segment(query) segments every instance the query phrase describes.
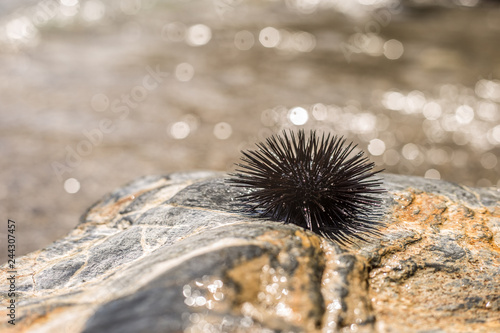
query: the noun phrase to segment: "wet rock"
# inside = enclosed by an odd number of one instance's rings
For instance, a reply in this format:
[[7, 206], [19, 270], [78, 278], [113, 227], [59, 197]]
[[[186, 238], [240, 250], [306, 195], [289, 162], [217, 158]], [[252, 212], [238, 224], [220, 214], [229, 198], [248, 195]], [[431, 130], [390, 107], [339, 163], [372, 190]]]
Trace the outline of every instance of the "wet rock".
[[[240, 191], [225, 183], [223, 174], [208, 172], [193, 172], [141, 178], [103, 198], [86, 212], [77, 227], [67, 236], [47, 248], [17, 259], [17, 303], [15, 331], [61, 332], [212, 332], [258, 331], [279, 332], [487, 332], [500, 331], [500, 193], [492, 189], [472, 189], [446, 182], [406, 176], [384, 175], [387, 192], [384, 198], [386, 224], [379, 230], [383, 236], [347, 246], [336, 244], [298, 227], [238, 214], [234, 199]], [[7, 270], [4, 265], [0, 278], [6, 282]], [[1, 328], [11, 326], [3, 320]], [[9, 300], [4, 292], [2, 302]]]

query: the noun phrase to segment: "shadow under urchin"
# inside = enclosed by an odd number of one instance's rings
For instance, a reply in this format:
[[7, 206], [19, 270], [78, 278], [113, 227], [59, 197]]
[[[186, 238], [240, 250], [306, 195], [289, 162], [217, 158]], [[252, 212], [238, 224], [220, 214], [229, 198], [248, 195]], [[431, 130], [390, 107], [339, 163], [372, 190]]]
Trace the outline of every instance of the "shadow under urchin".
[[379, 221], [382, 201], [381, 194], [386, 191], [381, 187], [382, 179], [373, 176], [383, 170], [373, 171], [374, 163], [369, 161], [362, 151], [354, 155], [351, 154], [356, 147], [353, 143], [346, 144], [345, 138], [324, 134], [318, 137], [315, 131], [310, 131], [308, 136], [302, 129], [296, 133], [284, 130], [281, 135], [277, 134], [256, 145], [258, 149], [245, 151], [237, 168], [228, 181], [234, 186], [246, 189], [245, 193], [237, 197], [243, 205], [245, 212], [300, 226], [341, 244], [352, 243], [353, 239], [366, 240], [366, 235], [378, 235], [377, 228], [383, 223]]

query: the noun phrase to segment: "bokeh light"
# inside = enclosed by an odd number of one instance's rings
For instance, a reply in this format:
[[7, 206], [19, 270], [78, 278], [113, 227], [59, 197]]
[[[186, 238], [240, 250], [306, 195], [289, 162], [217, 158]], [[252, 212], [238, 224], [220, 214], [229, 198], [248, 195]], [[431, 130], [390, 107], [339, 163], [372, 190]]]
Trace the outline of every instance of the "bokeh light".
[[403, 44], [400, 41], [393, 39], [386, 41], [383, 46], [383, 53], [385, 57], [391, 60], [395, 60], [400, 58], [403, 54], [404, 50]]
[[210, 40], [212, 36], [212, 34], [211, 29], [207, 26], [203, 24], [198, 24], [192, 26], [188, 28], [186, 38], [188, 44], [192, 46], [201, 46], [207, 44]]
[[289, 110], [288, 117], [291, 123], [295, 125], [303, 125], [308, 121], [309, 117], [307, 110], [301, 107], [295, 107]]
[[428, 169], [425, 173], [424, 177], [430, 179], [441, 179], [441, 176], [439, 171], [435, 169]]
[[369, 142], [368, 146], [368, 150], [372, 155], [377, 156], [381, 155], [385, 152], [386, 148], [386, 146], [384, 142], [382, 140], [378, 139], [373, 139]]
[[91, 106], [94, 110], [98, 112], [102, 112], [106, 110], [108, 108], [109, 104], [109, 98], [104, 94], [101, 93], [94, 95], [91, 100]]
[[252, 48], [255, 42], [255, 40], [254, 36], [251, 32], [246, 30], [241, 30], [243, 31], [238, 31], [235, 35], [234, 42], [235, 46], [237, 49], [246, 51]]
[[276, 28], [272, 27], [267, 27], [263, 29], [262, 29], [259, 34], [259, 40], [262, 45], [267, 48], [272, 48], [278, 46], [279, 43], [281, 39], [280, 33]]
[[217, 123], [214, 127], [213, 133], [216, 138], [220, 140], [225, 140], [229, 138], [232, 134], [232, 129], [231, 125], [225, 122], [219, 122], [221, 123]]
[[189, 135], [191, 131], [190, 127], [188, 123], [184, 121], [180, 121], [171, 125], [170, 130], [169, 128], [170, 134], [174, 139], [175, 139], [179, 140], [184, 139]]
[[184, 82], [190, 81], [193, 78], [194, 74], [194, 69], [192, 65], [188, 63], [182, 63], [178, 65], [177, 64], [175, 71], [175, 75], [178, 80]]
[[175, 42], [180, 42], [184, 40], [186, 35], [187, 27], [181, 22], [171, 22], [164, 26], [162, 30], [162, 38]]
[[77, 179], [73, 178], [69, 178], [65, 180], [64, 185], [64, 189], [67, 193], [72, 194], [73, 194], [77, 193], [80, 189], [80, 183]]

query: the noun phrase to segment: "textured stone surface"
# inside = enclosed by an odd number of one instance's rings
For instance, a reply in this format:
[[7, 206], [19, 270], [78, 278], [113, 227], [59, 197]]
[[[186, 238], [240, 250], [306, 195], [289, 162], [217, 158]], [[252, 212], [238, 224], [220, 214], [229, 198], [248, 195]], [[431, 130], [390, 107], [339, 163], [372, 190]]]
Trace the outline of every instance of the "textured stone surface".
[[[252, 218], [237, 213], [234, 198], [239, 192], [225, 183], [223, 173], [197, 172], [141, 178], [112, 193], [91, 207], [69, 235], [46, 248], [18, 259], [18, 291], [17, 325], [10, 331], [59, 332], [231, 332], [237, 331], [330, 332], [500, 332], [500, 193], [492, 189], [473, 189], [446, 182], [406, 176], [384, 175], [387, 194], [384, 199], [386, 225], [381, 229], [382, 237], [348, 246], [340, 246], [294, 226]], [[2, 268], [0, 279], [6, 281], [6, 267]], [[8, 328], [6, 321], [2, 321], [0, 328]], [[0, 316], [6, 318], [3, 307]], [[2, 292], [2, 301], [8, 300]]]

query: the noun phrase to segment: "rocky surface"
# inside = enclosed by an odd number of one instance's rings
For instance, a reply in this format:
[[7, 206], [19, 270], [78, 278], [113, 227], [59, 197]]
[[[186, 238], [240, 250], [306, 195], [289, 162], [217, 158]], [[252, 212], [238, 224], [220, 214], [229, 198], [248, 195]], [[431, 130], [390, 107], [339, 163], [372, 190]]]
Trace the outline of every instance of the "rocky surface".
[[[492, 189], [473, 189], [446, 182], [413, 177], [385, 174], [385, 226], [381, 229], [382, 237], [343, 247], [294, 226], [252, 218], [239, 214], [234, 205], [237, 190], [224, 183], [224, 174], [208, 172], [193, 172], [141, 178], [110, 194], [90, 208], [70, 235], [44, 249], [17, 259], [17, 292], [16, 325], [12, 327], [3, 319], [0, 328], [12, 331], [48, 332], [387, 332], [500, 332], [500, 193]], [[3, 289], [8, 273], [5, 265], [0, 274]], [[1, 293], [2, 304], [8, 301], [6, 293]], [[5, 306], [1, 308], [0, 317], [6, 318]]]

